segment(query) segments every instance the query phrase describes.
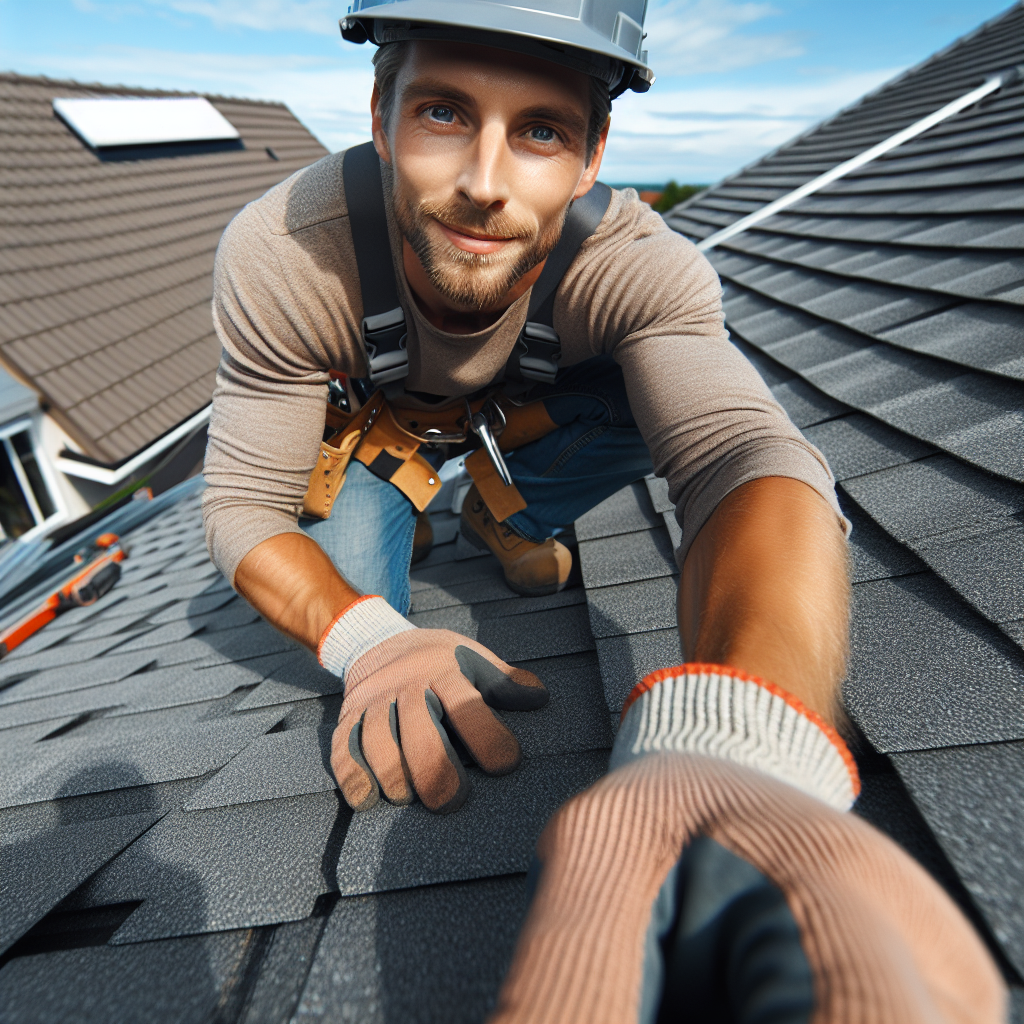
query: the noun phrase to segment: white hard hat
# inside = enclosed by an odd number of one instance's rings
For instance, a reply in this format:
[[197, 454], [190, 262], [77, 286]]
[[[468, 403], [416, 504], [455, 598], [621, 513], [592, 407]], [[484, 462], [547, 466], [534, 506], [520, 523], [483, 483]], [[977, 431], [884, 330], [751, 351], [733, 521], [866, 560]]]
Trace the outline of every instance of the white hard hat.
[[498, 0], [355, 0], [340, 24], [343, 37], [354, 44], [369, 41], [379, 44], [415, 40], [464, 41], [497, 47], [550, 60], [606, 81], [612, 99], [628, 89], [644, 93], [655, 80], [642, 45], [646, 0], [528, 0], [529, 6]]

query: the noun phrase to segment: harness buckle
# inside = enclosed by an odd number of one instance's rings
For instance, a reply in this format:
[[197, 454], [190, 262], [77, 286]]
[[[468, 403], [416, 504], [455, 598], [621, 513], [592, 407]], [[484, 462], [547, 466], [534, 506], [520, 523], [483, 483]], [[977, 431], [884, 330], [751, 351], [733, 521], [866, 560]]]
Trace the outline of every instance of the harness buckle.
[[363, 318], [361, 332], [367, 355], [369, 378], [374, 387], [402, 379], [408, 375], [408, 356], [406, 350], [407, 333], [404, 310], [399, 306], [392, 310]]
[[548, 384], [555, 383], [561, 351], [559, 335], [550, 327], [540, 323], [528, 321], [525, 325], [518, 343], [525, 351], [519, 355], [519, 373], [525, 379]]

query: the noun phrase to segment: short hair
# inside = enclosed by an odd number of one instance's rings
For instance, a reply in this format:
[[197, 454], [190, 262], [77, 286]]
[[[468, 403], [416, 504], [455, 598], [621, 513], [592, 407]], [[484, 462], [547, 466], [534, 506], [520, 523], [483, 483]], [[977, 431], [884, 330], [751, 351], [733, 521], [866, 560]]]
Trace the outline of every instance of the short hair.
[[[410, 45], [407, 40], [380, 45], [373, 57], [374, 75], [379, 95], [378, 110], [385, 129], [389, 128], [394, 109], [396, 80]], [[611, 110], [611, 103], [608, 87], [604, 82], [593, 76], [589, 76], [590, 90], [590, 110], [586, 138], [586, 158], [588, 166], [592, 159]]]

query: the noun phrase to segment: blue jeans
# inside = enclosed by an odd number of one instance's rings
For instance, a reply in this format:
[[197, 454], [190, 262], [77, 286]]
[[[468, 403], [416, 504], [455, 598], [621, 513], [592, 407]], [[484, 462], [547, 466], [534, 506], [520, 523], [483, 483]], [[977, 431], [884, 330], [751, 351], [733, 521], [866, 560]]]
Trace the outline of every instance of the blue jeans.
[[[524, 400], [542, 399], [558, 429], [506, 456], [507, 466], [528, 507], [505, 521], [521, 537], [540, 543], [626, 485], [652, 472], [651, 457], [631, 412], [620, 367], [608, 356], [599, 356], [560, 371], [554, 384], [534, 386]], [[329, 520], [300, 520], [303, 529], [321, 546], [347, 580], [359, 591], [381, 595], [399, 612], [406, 615], [411, 604], [409, 572], [416, 518], [415, 508], [397, 488], [377, 477], [353, 459]]]

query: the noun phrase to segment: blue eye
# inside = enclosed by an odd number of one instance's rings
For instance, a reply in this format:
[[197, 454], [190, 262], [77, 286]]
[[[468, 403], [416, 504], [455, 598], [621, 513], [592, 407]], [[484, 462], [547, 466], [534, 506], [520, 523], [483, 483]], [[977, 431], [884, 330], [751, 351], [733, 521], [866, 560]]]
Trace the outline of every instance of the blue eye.
[[445, 123], [452, 123], [455, 118], [454, 111], [450, 108], [442, 106], [432, 106], [428, 111], [432, 119]]
[[556, 136], [554, 130], [548, 127], [534, 127], [529, 133], [532, 139], [539, 142], [551, 142], [555, 140]]

